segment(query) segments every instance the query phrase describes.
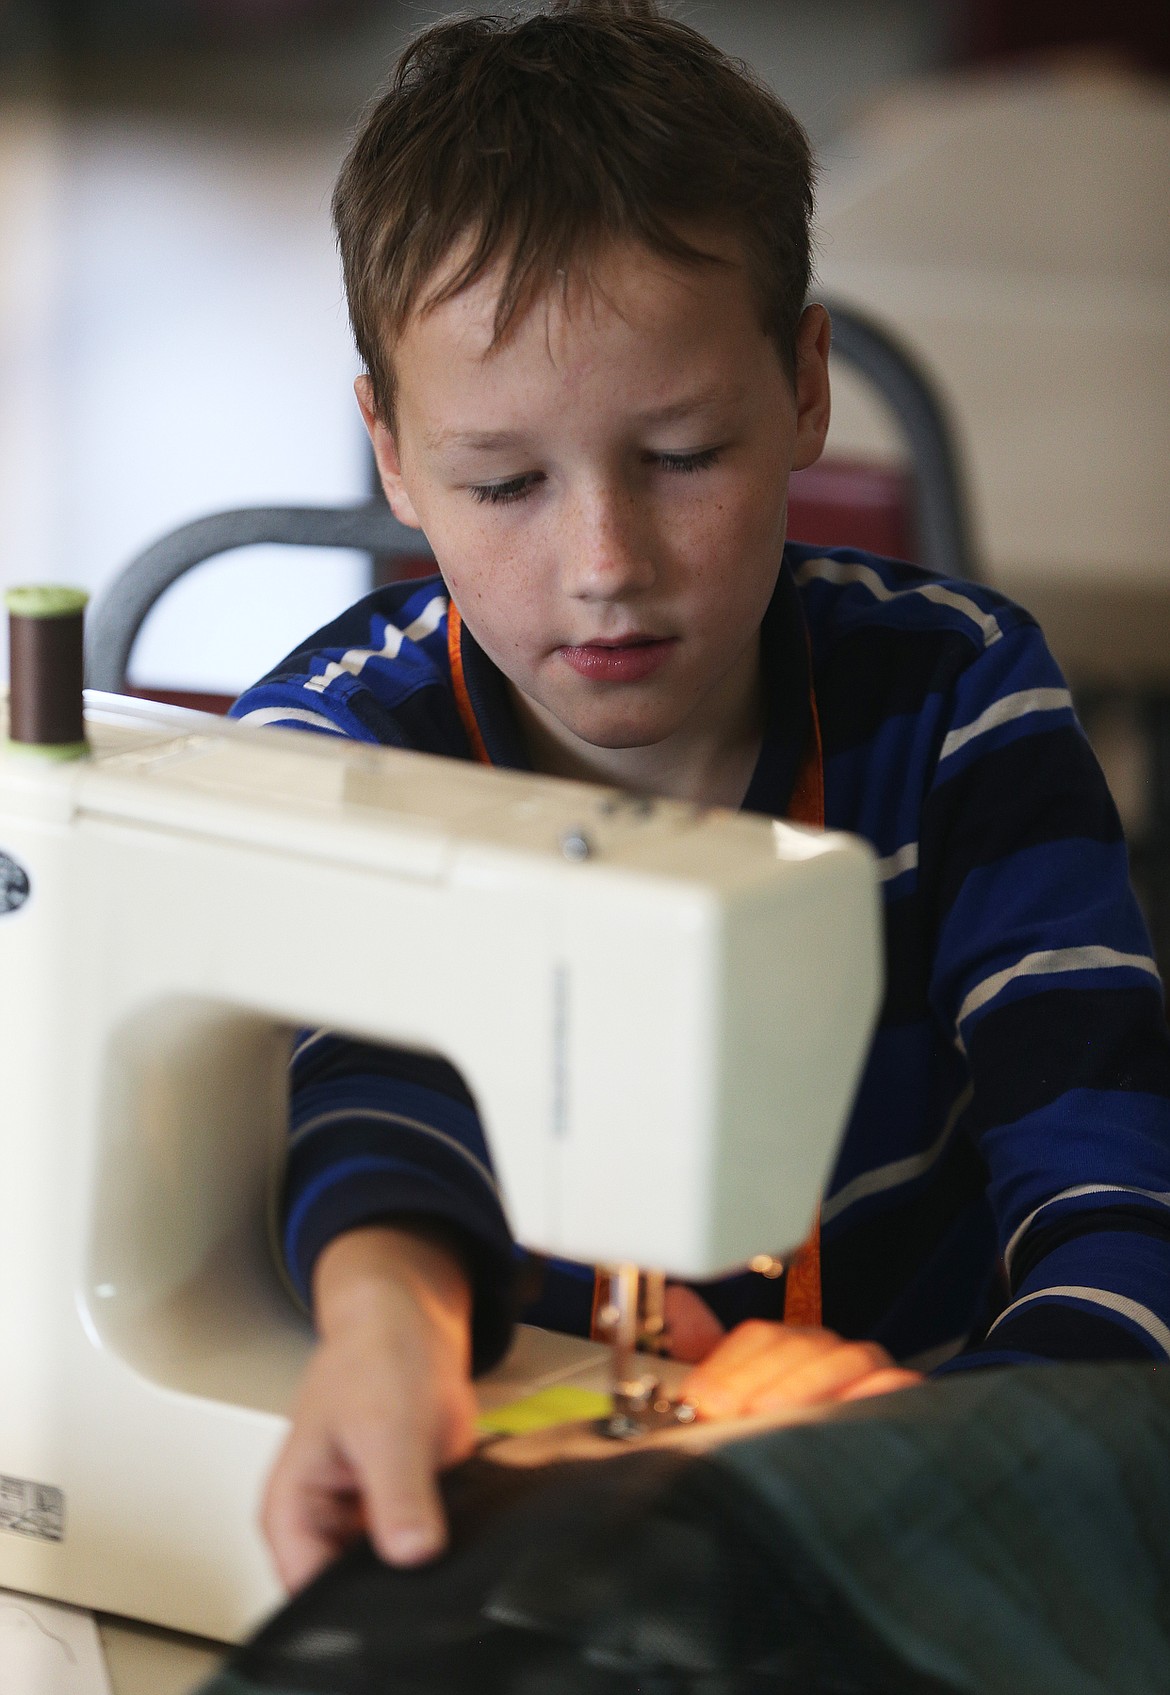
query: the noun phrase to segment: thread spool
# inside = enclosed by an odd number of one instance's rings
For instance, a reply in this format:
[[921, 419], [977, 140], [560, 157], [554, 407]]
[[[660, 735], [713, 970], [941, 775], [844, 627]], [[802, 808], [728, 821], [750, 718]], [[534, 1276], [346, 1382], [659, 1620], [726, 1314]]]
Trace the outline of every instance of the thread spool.
[[9, 589], [4, 597], [9, 615], [10, 666], [8, 742], [10, 747], [58, 760], [75, 759], [87, 754], [83, 712], [83, 613], [89, 596], [80, 589], [55, 585], [35, 585]]

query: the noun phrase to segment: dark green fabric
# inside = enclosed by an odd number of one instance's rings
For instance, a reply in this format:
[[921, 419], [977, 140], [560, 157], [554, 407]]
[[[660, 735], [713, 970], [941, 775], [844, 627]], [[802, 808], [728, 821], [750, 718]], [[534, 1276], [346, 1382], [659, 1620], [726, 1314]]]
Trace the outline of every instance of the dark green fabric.
[[825, 1421], [735, 1442], [699, 1460], [653, 1451], [517, 1474], [482, 1458], [457, 1469], [446, 1482], [454, 1532], [453, 1552], [421, 1572], [391, 1572], [361, 1544], [277, 1616], [203, 1695], [1170, 1695], [1170, 1367], [1093, 1365], [974, 1372], [840, 1410]]
[[947, 1689], [1045, 1695], [1142, 1695], [1170, 1690], [1170, 1367], [1081, 1365], [973, 1373], [842, 1411], [832, 1422], [725, 1447], [711, 1462], [754, 1488], [833, 1587], [906, 1663], [934, 1675]]

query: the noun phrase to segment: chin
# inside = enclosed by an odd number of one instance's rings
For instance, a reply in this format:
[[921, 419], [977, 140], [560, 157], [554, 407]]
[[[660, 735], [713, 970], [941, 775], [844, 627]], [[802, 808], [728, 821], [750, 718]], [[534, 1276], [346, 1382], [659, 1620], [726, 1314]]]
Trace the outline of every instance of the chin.
[[631, 724], [571, 724], [567, 726], [581, 740], [592, 746], [614, 750], [640, 748], [656, 745], [671, 735], [677, 725]]

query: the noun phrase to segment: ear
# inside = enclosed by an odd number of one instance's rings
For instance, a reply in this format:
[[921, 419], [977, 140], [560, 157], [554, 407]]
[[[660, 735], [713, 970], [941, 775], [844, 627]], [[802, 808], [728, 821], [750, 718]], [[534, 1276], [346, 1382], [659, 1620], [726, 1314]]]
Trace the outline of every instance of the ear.
[[421, 529], [422, 525], [403, 483], [397, 444], [392, 433], [375, 409], [372, 381], [366, 373], [355, 379], [354, 389], [363, 420], [371, 441], [381, 484], [387, 500], [396, 519], [408, 527]]
[[831, 338], [831, 325], [827, 311], [819, 303], [806, 307], [799, 322], [797, 334], [795, 379], [797, 412], [796, 452], [792, 469], [799, 470], [812, 465], [822, 454], [830, 421], [831, 407], [828, 361]]

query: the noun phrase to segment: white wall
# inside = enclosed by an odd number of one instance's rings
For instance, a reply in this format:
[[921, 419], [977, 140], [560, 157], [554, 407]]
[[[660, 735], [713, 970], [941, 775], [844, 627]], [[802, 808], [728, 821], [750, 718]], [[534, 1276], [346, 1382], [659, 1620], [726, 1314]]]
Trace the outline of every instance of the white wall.
[[[0, 127], [0, 413], [0, 582], [58, 577], [100, 591], [122, 565], [157, 535], [192, 517], [235, 504], [349, 501], [366, 493], [364, 437], [349, 384], [356, 369], [328, 222], [328, 197], [339, 156], [335, 140], [240, 137], [149, 120], [55, 122], [41, 111], [9, 111]], [[168, 595], [135, 653], [137, 678], [174, 685], [236, 690], [366, 588], [364, 562], [350, 555], [257, 549], [203, 567]]]

